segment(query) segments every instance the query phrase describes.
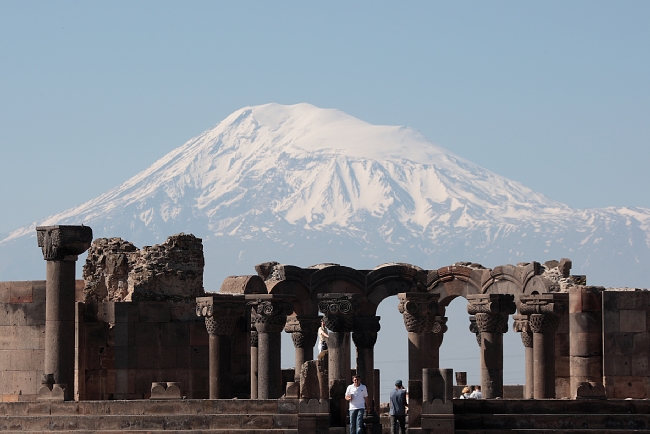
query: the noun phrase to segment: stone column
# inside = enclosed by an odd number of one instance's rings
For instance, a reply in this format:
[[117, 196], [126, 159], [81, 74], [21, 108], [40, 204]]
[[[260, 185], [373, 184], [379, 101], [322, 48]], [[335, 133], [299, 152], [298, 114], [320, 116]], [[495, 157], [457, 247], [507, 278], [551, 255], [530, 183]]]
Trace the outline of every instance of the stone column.
[[38, 246], [42, 248], [43, 256], [47, 262], [46, 269], [46, 303], [44, 375], [52, 374], [54, 383], [62, 385], [65, 390], [65, 400], [71, 400], [74, 396], [75, 324], [75, 264], [79, 255], [88, 249], [92, 241], [92, 229], [87, 226], [42, 226], [36, 228], [37, 234]]
[[469, 302], [467, 309], [469, 314], [475, 315], [477, 325], [481, 333], [481, 380], [483, 397], [487, 399], [503, 397], [503, 333], [508, 332], [508, 317], [516, 311], [513, 294], [474, 294], [467, 297]]
[[232, 399], [232, 335], [238, 318], [245, 313], [246, 302], [243, 295], [235, 295], [215, 294], [208, 297], [196, 297], [196, 314], [205, 318], [205, 322], [209, 337], [209, 399]]
[[533, 355], [535, 368], [534, 381], [534, 399], [555, 399], [555, 334], [559, 321], [559, 316], [567, 310], [568, 294], [564, 293], [554, 293], [552, 294], [542, 294], [520, 297], [519, 312], [523, 315], [528, 315], [530, 329], [533, 334]]
[[575, 399], [580, 383], [589, 382], [603, 385], [603, 350], [602, 339], [603, 333], [602, 314], [602, 292], [605, 288], [588, 286], [569, 287], [569, 317], [570, 339], [570, 397]]
[[[440, 348], [443, 342], [444, 334], [448, 330], [447, 323], [448, 318], [442, 315], [436, 315], [431, 317], [431, 333], [426, 335], [430, 337], [430, 345], [428, 354], [425, 354], [426, 360], [425, 358], [424, 368], [439, 369], [440, 352]], [[444, 312], [444, 308], [440, 306], [440, 310]]]
[[534, 371], [535, 367], [534, 363], [533, 346], [533, 335], [529, 325], [528, 316], [524, 315], [514, 315], [513, 331], [521, 333], [521, 339], [525, 349], [525, 382], [524, 399], [534, 399]]
[[303, 364], [308, 361], [313, 359], [313, 349], [317, 339], [317, 333], [320, 323], [321, 317], [317, 316], [289, 316], [285, 328], [285, 332], [291, 333], [295, 351], [295, 368], [294, 381], [300, 383], [300, 370]]
[[328, 329], [328, 376], [330, 403], [330, 411], [332, 418], [332, 426], [345, 426], [345, 419], [347, 406], [344, 396], [347, 385], [351, 383], [350, 368], [350, 336], [354, 323], [354, 315], [358, 307], [359, 294], [330, 293], [330, 294], [318, 294], [319, 304], [319, 310], [324, 316], [325, 325]]
[[247, 300], [252, 298], [255, 311], [255, 327], [257, 331], [258, 339], [258, 399], [278, 399], [283, 395], [282, 385], [281, 360], [281, 333], [286, 323], [287, 316], [293, 312], [293, 305], [288, 301], [292, 296], [270, 295], [246, 295]]
[[408, 421], [409, 427], [417, 428], [421, 427], [422, 403], [423, 394], [422, 389], [422, 369], [430, 367], [431, 360], [426, 357], [431, 354], [433, 318], [440, 310], [438, 302], [439, 295], [426, 293], [398, 293], [398, 310], [403, 315], [404, 323], [408, 333], [408, 347], [409, 381], [408, 385], [409, 395], [409, 408]]
[[251, 390], [250, 399], [258, 399], [258, 334], [254, 326], [251, 329], [250, 343], [251, 357], [250, 388]]
[[377, 334], [380, 329], [380, 316], [356, 316], [354, 320], [352, 338], [355, 344], [357, 352], [356, 356], [356, 371], [368, 389], [368, 394], [370, 398], [371, 405], [376, 391], [374, 371], [374, 346], [377, 340]]

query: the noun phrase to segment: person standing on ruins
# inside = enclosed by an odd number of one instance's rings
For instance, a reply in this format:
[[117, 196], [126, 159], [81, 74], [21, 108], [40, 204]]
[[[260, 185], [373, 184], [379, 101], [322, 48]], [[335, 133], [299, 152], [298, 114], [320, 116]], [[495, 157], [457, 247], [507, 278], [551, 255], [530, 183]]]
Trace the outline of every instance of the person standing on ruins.
[[469, 398], [472, 399], [482, 399], [481, 385], [476, 385], [474, 391], [470, 394]]
[[321, 319], [321, 325], [318, 330], [318, 350], [319, 354], [323, 351], [328, 349], [328, 344], [327, 346], [328, 338], [328, 330], [325, 324], [324, 319]]
[[350, 434], [363, 434], [363, 418], [365, 413], [365, 409], [370, 409], [368, 394], [366, 386], [362, 384], [359, 376], [355, 375], [353, 378], [353, 383], [347, 387], [345, 394], [345, 398], [349, 403], [350, 427]]
[[407, 406], [406, 402], [407, 394], [406, 389], [403, 387], [401, 379], [395, 382], [395, 389], [391, 391], [389, 403], [390, 408], [389, 412], [390, 420], [390, 434], [398, 434], [398, 428], [400, 434], [405, 434], [406, 430], [405, 426], [406, 418], [406, 412]]

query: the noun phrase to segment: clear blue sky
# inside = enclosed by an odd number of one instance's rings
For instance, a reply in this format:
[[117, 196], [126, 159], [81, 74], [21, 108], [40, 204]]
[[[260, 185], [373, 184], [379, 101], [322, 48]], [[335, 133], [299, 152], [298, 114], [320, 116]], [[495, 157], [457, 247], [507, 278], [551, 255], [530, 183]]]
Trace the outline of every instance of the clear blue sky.
[[484, 167], [577, 208], [616, 206], [650, 206], [650, 1], [424, 2], [233, 2], [3, 1], [0, 9], [0, 233], [89, 200], [119, 184], [242, 106], [276, 102], [288, 104], [303, 102], [339, 109], [371, 123], [411, 126], [444, 147]]

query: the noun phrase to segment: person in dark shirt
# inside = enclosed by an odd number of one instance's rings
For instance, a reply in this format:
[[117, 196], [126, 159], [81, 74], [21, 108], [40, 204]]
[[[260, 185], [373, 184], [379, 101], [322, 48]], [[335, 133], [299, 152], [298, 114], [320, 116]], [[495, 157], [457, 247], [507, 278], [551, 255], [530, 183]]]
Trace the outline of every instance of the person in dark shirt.
[[400, 434], [405, 434], [406, 430], [405, 424], [406, 420], [407, 398], [407, 394], [406, 389], [403, 387], [401, 379], [395, 382], [395, 388], [390, 395], [390, 407], [389, 411], [390, 421], [390, 430], [391, 434], [398, 434], [398, 426]]

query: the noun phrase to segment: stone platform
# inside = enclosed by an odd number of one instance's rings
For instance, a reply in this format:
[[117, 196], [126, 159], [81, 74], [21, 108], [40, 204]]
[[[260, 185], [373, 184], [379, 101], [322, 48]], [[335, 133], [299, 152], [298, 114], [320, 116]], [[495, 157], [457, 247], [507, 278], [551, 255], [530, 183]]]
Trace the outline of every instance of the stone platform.
[[251, 434], [270, 433], [297, 434], [298, 418], [298, 400], [131, 400], [124, 401], [46, 402], [22, 402], [0, 403], [0, 431], [7, 432], [37, 433], [49, 431], [83, 433], [100, 432], [105, 434], [122, 432], [141, 433], [168, 433], [172, 432]]

